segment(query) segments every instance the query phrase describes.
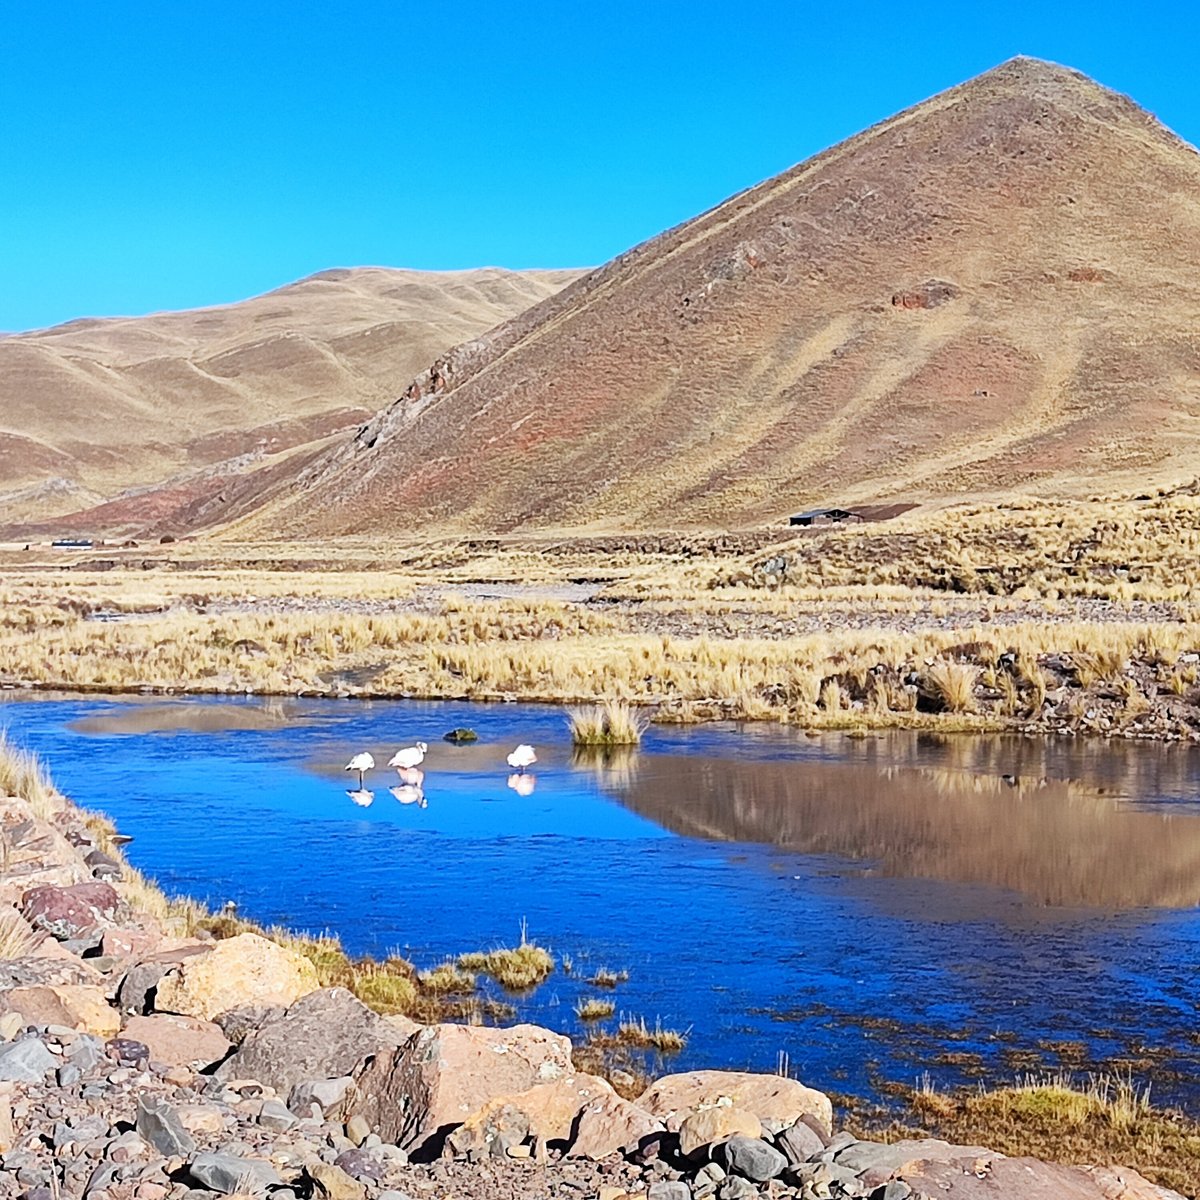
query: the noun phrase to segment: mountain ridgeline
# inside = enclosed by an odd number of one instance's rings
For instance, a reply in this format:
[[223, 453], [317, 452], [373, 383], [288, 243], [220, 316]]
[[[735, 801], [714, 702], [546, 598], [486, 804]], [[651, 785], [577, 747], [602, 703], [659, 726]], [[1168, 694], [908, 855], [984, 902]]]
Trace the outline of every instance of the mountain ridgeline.
[[1068, 496], [1200, 474], [1200, 328], [1200, 155], [1132, 102], [1065, 68], [1019, 58], [909, 109], [616, 258], [503, 324], [441, 357], [356, 434], [295, 469], [250, 476], [195, 510], [195, 520], [261, 535], [752, 526], [821, 502], [931, 501], [1031, 493]]

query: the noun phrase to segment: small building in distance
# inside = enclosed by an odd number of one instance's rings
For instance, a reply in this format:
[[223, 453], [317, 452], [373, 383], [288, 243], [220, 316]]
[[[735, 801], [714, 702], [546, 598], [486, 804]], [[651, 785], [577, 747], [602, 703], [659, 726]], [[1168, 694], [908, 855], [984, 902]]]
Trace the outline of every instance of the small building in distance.
[[839, 508], [825, 508], [812, 510], [793, 515], [789, 519], [789, 526], [815, 526], [853, 522], [860, 522], [864, 520], [863, 516], [855, 512]]
[[51, 543], [53, 548], [64, 549], [92, 549], [94, 544], [92, 539], [84, 538], [60, 538], [55, 540]]

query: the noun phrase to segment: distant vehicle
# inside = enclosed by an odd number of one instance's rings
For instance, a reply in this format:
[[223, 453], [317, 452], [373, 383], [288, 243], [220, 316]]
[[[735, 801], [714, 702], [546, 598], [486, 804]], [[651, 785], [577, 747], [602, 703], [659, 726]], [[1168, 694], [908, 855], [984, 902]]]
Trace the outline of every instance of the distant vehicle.
[[62, 549], [89, 549], [93, 548], [94, 544], [92, 539], [80, 538], [62, 538], [52, 541], [52, 547]]

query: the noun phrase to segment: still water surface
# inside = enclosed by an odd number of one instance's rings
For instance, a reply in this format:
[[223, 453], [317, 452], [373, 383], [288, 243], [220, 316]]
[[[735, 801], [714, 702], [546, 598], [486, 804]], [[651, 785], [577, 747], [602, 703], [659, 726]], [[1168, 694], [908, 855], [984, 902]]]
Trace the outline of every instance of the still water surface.
[[[523, 917], [533, 938], [576, 963], [519, 1003], [521, 1016], [579, 1035], [573, 1004], [590, 990], [578, 980], [602, 965], [631, 974], [615, 994], [619, 1011], [691, 1030], [687, 1048], [671, 1064], [775, 1070], [781, 1051], [799, 1078], [830, 1090], [877, 1096], [880, 1082], [1007, 1080], [1034, 1066], [1127, 1070], [1154, 1083], [1154, 1096], [1200, 1110], [1200, 1047], [1195, 981], [1200, 973], [1200, 752], [1151, 745], [893, 734], [854, 739], [760, 726], [653, 727], [637, 753], [582, 761], [571, 751], [561, 710], [543, 706], [305, 700], [19, 698], [0, 705], [0, 725], [48, 760], [56, 781], [81, 805], [106, 811], [133, 840], [128, 857], [170, 891], [224, 903], [263, 923], [337, 932], [350, 952], [381, 955], [396, 947], [424, 967], [462, 950], [515, 942]], [[364, 748], [383, 764], [397, 746], [427, 740], [426, 807], [399, 803], [387, 792], [395, 773], [378, 767], [367, 779], [374, 803], [355, 806], [341, 765]], [[509, 788], [504, 755], [520, 740], [539, 748], [532, 794]], [[441, 734], [463, 724], [478, 731], [479, 743], [454, 747]]]

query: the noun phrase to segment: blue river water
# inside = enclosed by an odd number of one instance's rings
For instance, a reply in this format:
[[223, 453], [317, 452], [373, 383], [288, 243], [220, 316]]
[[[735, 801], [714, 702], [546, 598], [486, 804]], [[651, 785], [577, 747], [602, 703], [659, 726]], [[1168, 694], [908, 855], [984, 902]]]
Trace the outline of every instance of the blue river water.
[[[1005, 1081], [1032, 1070], [1119, 1071], [1153, 1083], [1155, 1097], [1200, 1112], [1200, 1063], [1194, 982], [1200, 972], [1200, 752], [1139, 745], [886, 734], [859, 739], [761, 726], [652, 727], [638, 752], [581, 759], [571, 748], [563, 712], [552, 706], [310, 700], [37, 697], [11, 692], [0, 705], [0, 727], [45, 758], [58, 785], [79, 804], [106, 812], [132, 837], [128, 858], [171, 892], [224, 903], [263, 923], [337, 933], [351, 953], [401, 952], [424, 968], [464, 950], [514, 943], [522, 931], [574, 965], [516, 1003], [520, 1016], [582, 1037], [574, 1003], [597, 992], [584, 981], [599, 966], [630, 974], [612, 995], [621, 1013], [689, 1032], [687, 1046], [669, 1067], [786, 1068], [810, 1085], [875, 1097], [884, 1083]], [[384, 764], [395, 748], [427, 740], [425, 804], [399, 803], [387, 789], [400, 781]], [[367, 749], [381, 765], [367, 775], [370, 806], [354, 804], [346, 760]], [[503, 757], [520, 741], [534, 744], [540, 761], [517, 790]], [[441, 735], [459, 725], [475, 729], [478, 742], [452, 746]]]

